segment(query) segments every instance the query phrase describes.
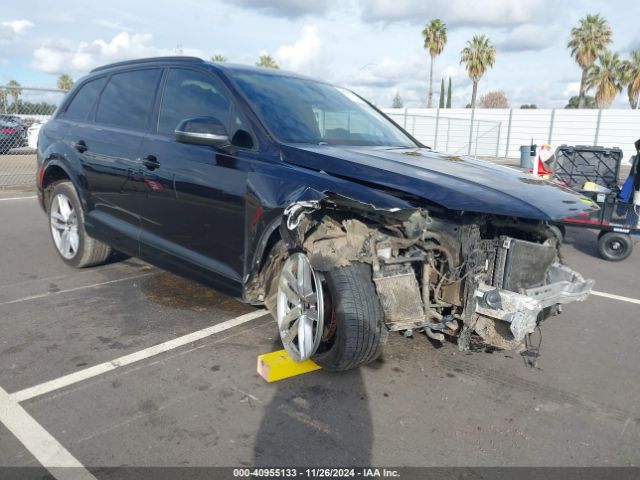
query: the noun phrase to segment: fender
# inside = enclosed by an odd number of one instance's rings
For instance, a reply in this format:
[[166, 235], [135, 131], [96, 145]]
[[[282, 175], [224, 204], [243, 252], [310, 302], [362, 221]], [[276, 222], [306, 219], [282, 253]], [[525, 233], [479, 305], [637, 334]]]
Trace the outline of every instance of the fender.
[[246, 232], [245, 244], [247, 248], [245, 268], [245, 283], [249, 280], [250, 276], [260, 271], [265, 251], [273, 235], [278, 235], [284, 211], [292, 205], [307, 202], [317, 202], [339, 198], [352, 204], [349, 206], [364, 210], [383, 210], [389, 213], [401, 210], [415, 209], [416, 206], [387, 192], [362, 185], [349, 180], [332, 176], [322, 172], [282, 163], [283, 164], [263, 165], [261, 171], [249, 173], [247, 189]]

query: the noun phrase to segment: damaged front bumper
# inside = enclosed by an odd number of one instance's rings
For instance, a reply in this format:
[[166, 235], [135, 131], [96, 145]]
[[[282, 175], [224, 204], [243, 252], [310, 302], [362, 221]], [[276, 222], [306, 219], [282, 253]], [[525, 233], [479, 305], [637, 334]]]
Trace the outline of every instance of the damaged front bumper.
[[585, 279], [578, 273], [566, 266], [555, 262], [547, 273], [548, 284], [543, 286], [523, 290], [519, 293], [497, 288], [483, 283], [479, 285], [475, 292], [476, 302], [476, 313], [483, 316], [509, 323], [511, 333], [516, 342], [521, 342], [526, 336], [534, 331], [539, 322], [541, 312], [545, 309], [559, 305], [586, 300], [593, 286], [593, 280]]

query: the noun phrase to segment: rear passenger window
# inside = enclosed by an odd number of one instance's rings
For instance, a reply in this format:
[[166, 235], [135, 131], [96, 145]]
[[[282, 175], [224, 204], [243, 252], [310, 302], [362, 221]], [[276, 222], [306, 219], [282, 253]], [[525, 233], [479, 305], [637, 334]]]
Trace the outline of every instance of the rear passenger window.
[[65, 118], [72, 120], [82, 121], [86, 120], [106, 82], [106, 76], [98, 79], [90, 81], [83, 85], [73, 98], [67, 108], [63, 116]]
[[204, 73], [188, 69], [171, 69], [168, 74], [158, 121], [158, 133], [173, 135], [176, 127], [183, 119], [200, 116], [212, 116], [228, 127], [229, 123], [230, 101], [224, 89], [216, 79]]
[[144, 130], [147, 124], [147, 120], [154, 99], [157, 83], [161, 74], [161, 69], [150, 69], [114, 74], [110, 79], [100, 98], [96, 114], [96, 123], [140, 130]]

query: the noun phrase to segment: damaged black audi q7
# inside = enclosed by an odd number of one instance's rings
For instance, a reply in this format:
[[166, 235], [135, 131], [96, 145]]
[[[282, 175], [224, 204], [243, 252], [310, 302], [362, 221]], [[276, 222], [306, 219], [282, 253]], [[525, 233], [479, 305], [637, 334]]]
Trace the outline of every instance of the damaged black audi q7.
[[283, 345], [295, 360], [312, 359], [328, 370], [345, 370], [370, 362], [380, 355], [389, 331], [420, 332], [437, 341], [456, 338], [460, 349], [468, 349], [473, 335], [484, 343], [506, 349], [518, 349], [544, 320], [559, 313], [563, 304], [586, 299], [593, 283], [562, 263], [557, 237], [548, 223], [595, 208], [591, 202], [559, 186], [512, 169], [469, 158], [437, 153], [415, 139], [368, 102], [351, 91], [289, 72], [206, 62], [192, 57], [133, 60], [98, 68], [78, 83], [40, 133], [38, 148], [38, 187], [40, 202], [48, 215], [53, 242], [63, 261], [76, 268], [98, 265], [115, 249], [200, 282], [254, 305], [265, 305], [276, 318]]

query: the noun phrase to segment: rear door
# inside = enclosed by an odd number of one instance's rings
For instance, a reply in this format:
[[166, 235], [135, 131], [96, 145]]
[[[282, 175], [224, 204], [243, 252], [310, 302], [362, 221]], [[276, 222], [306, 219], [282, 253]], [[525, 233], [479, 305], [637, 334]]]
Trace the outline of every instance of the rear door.
[[90, 122], [81, 124], [69, 130], [68, 140], [81, 156], [83, 171], [90, 196], [91, 207], [86, 216], [88, 232], [118, 249], [134, 255], [138, 255], [138, 237], [140, 230], [140, 196], [145, 193], [139, 173], [142, 140], [149, 130], [155, 96], [162, 72], [161, 68], [148, 68], [112, 74], [102, 90]]
[[176, 270], [231, 293], [238, 293], [241, 289], [244, 262], [245, 198], [247, 171], [252, 168], [255, 152], [250, 148], [236, 148], [233, 154], [222, 152], [210, 146], [180, 143], [175, 140], [175, 129], [182, 119], [199, 116], [213, 116], [226, 125], [230, 136], [244, 126], [240, 116], [235, 111], [233, 98], [219, 79], [209, 72], [188, 68], [170, 68], [167, 72], [159, 108], [156, 132], [148, 136], [144, 143], [143, 154], [147, 161], [143, 169], [147, 192], [140, 211], [142, 224], [141, 250], [166, 268]]

